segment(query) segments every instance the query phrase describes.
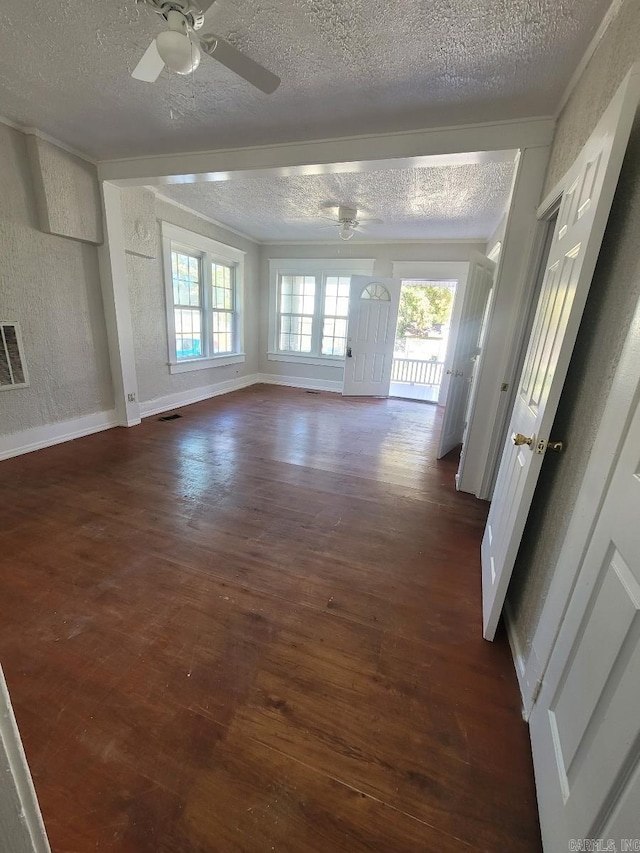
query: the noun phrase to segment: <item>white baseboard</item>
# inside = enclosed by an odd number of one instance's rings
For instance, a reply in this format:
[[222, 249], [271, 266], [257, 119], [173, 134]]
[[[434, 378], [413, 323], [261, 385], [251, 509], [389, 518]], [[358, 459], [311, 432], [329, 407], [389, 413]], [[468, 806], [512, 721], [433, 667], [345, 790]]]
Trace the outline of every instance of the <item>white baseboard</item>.
[[250, 386], [260, 381], [257, 374], [252, 374], [241, 377], [168, 395], [152, 400], [140, 403], [140, 409], [141, 417], [147, 417], [185, 406]]
[[286, 376], [275, 374], [259, 374], [257, 382], [305, 389], [310, 390], [328, 391], [342, 393], [343, 383], [340, 381], [311, 379], [303, 377], [298, 377]]
[[514, 664], [520, 690], [524, 720], [528, 719], [528, 713], [525, 701], [528, 692], [525, 679], [525, 668], [526, 662], [515, 627], [512, 611], [508, 600], [506, 599], [503, 610], [503, 617]]
[[[33, 428], [0, 437], [0, 460], [6, 459], [112, 428], [120, 424], [115, 409], [88, 415], [75, 419]], [[246, 376], [165, 396], [157, 399], [139, 403], [141, 417], [147, 417], [181, 407], [259, 383], [280, 385], [315, 390], [341, 392], [343, 383], [337, 381], [319, 380], [270, 374], [251, 374]]]
[[75, 419], [33, 428], [7, 435], [0, 436], [0, 460], [6, 459], [54, 445], [101, 431], [109, 429], [118, 425], [118, 418], [115, 410], [111, 410], [88, 415]]

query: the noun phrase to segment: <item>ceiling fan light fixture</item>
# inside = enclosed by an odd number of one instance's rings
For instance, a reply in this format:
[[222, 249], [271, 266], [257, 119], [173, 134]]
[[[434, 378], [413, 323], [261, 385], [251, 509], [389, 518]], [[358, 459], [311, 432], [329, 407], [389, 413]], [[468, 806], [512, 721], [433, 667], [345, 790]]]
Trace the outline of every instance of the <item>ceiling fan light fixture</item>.
[[339, 232], [339, 236], [342, 240], [347, 241], [353, 237], [355, 233], [353, 226], [348, 222], [343, 222], [340, 228]]
[[179, 74], [186, 75], [191, 73], [200, 65], [201, 53], [197, 45], [191, 42], [188, 36], [175, 30], [168, 30], [160, 33], [156, 39], [156, 45], [159, 55], [168, 68]]

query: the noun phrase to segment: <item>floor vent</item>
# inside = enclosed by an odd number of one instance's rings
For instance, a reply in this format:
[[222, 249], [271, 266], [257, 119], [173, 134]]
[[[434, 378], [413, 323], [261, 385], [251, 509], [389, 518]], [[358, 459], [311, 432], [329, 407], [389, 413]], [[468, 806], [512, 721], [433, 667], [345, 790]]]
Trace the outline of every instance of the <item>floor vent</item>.
[[182, 415], [176, 413], [168, 415], [164, 416], [162, 416], [158, 419], [161, 421], [172, 421], [178, 419], [182, 417]]
[[28, 387], [29, 383], [22, 345], [20, 329], [17, 323], [0, 321], [0, 390]]

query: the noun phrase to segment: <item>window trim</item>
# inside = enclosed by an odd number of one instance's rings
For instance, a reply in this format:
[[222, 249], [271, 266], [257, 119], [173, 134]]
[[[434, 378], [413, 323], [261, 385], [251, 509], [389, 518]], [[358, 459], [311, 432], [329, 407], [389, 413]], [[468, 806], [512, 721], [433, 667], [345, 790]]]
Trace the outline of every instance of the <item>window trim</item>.
[[[244, 341], [244, 263], [247, 252], [161, 220], [161, 232], [165, 297], [165, 310], [167, 325], [168, 366], [170, 374], [178, 374], [191, 371], [245, 362]], [[202, 356], [179, 360], [176, 353], [173, 286], [171, 254], [174, 247], [182, 248], [201, 257], [201, 271], [203, 331], [203, 340], [206, 345]], [[211, 272], [210, 268], [212, 261], [234, 267], [234, 332], [235, 348], [233, 352], [215, 355], [210, 352], [210, 343], [212, 339], [211, 296]]]
[[[373, 276], [374, 259], [345, 259], [333, 258], [323, 259], [301, 258], [269, 258], [269, 330], [267, 360], [322, 365], [343, 365], [345, 356], [321, 355], [323, 310], [326, 279], [327, 275], [358, 275]], [[312, 324], [312, 342], [316, 348], [310, 353], [298, 353], [278, 350], [279, 313], [278, 308], [278, 285], [280, 275], [312, 275], [316, 277], [316, 286], [314, 312]]]

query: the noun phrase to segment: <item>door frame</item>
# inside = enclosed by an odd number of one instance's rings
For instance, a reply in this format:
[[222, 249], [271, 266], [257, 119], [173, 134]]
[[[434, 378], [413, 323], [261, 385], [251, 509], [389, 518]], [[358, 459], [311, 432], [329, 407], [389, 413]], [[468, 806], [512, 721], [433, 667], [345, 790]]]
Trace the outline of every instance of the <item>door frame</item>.
[[0, 823], [9, 834], [6, 839], [11, 850], [17, 853], [51, 853], [36, 794], [21, 741], [3, 673], [0, 666]]
[[537, 211], [537, 220], [527, 279], [531, 283], [522, 305], [523, 322], [518, 344], [514, 349], [514, 358], [512, 370], [513, 378], [506, 393], [506, 404], [496, 421], [491, 440], [488, 458], [477, 497], [491, 502], [511, 415], [516, 397], [516, 383], [521, 373], [531, 333], [541, 287], [545, 272], [545, 264], [551, 247], [554, 229], [553, 221], [559, 210], [564, 192], [564, 188], [552, 199], [556, 186], [546, 201], [544, 208], [539, 207]]
[[[457, 282], [452, 310], [449, 337], [445, 359], [445, 370], [453, 352], [454, 352], [463, 300], [467, 282], [470, 262], [466, 261], [392, 261], [392, 277], [400, 280], [407, 279], [422, 279], [428, 282], [434, 282], [440, 280], [453, 280]], [[437, 406], [446, 406], [446, 396], [448, 392], [449, 382], [444, 371]]]

